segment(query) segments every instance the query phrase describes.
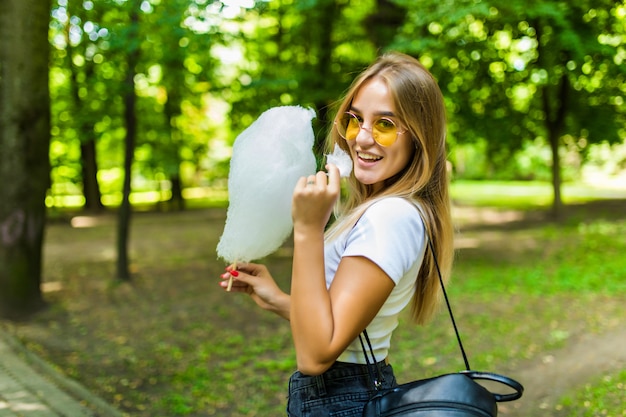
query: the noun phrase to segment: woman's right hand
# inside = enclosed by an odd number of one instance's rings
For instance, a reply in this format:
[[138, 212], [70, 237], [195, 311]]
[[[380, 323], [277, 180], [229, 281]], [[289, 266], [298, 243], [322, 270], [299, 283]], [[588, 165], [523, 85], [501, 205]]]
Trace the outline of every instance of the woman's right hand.
[[324, 229], [330, 218], [334, 206], [340, 194], [341, 188], [339, 170], [336, 165], [328, 163], [326, 166], [328, 173], [321, 171], [307, 177], [301, 177], [296, 184], [293, 194], [292, 201], [292, 215], [294, 226], [294, 232], [298, 232], [301, 228], [308, 229], [312, 228], [314, 231], [323, 233]]
[[290, 302], [290, 296], [282, 291], [278, 286], [265, 265], [252, 263], [237, 263], [236, 268], [232, 265], [226, 266], [226, 272], [221, 275], [221, 279], [220, 286], [227, 292], [229, 280], [233, 279], [230, 292], [243, 292], [249, 294], [258, 306], [265, 310], [271, 311], [288, 320], [289, 320]]

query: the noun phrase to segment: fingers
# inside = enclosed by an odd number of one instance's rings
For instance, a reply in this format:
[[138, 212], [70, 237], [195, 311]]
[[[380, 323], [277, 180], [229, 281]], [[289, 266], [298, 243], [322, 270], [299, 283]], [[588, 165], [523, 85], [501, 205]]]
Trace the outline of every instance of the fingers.
[[330, 163], [326, 165], [326, 168], [328, 172], [328, 182], [329, 188], [330, 188], [334, 191], [338, 191], [340, 187], [340, 182], [341, 178], [340, 176], [340, 172], [338, 168], [335, 164], [330, 164]]
[[253, 263], [239, 262], [238, 263], [229, 265], [225, 268], [225, 272], [219, 277], [223, 280], [221, 286], [225, 280], [227, 282], [232, 280], [234, 284], [238, 282], [242, 285], [246, 286], [249, 284], [249, 280], [253, 278], [267, 275], [267, 269], [265, 265]]
[[240, 272], [232, 268], [232, 264], [231, 266], [227, 267], [227, 271], [220, 276], [221, 280], [219, 284], [222, 288], [228, 292], [248, 292], [248, 287], [249, 287], [247, 283], [239, 279], [240, 275]]
[[226, 267], [225, 270], [227, 272], [235, 271], [247, 273], [251, 275], [256, 275], [262, 267], [261, 265], [252, 263], [242, 262], [237, 262]]
[[226, 266], [225, 270], [228, 272], [236, 270], [242, 270], [250, 267], [251, 264], [240, 262], [236, 262], [227, 266]]
[[308, 177], [300, 177], [296, 184], [296, 189], [301, 189], [306, 187], [309, 180]]
[[328, 172], [323, 171], [319, 171], [314, 175], [310, 175], [306, 177], [300, 177], [296, 185], [297, 189], [298, 188], [327, 185], [327, 186], [338, 187], [340, 183], [340, 173], [338, 167], [334, 164], [330, 164], [325, 165]]

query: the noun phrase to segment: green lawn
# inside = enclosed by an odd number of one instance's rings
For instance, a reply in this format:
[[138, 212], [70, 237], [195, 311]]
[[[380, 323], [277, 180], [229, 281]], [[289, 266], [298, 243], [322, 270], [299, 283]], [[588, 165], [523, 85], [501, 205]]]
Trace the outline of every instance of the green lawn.
[[[213, 253], [224, 224], [225, 210], [205, 207], [208, 200], [196, 199], [192, 205], [206, 208], [180, 213], [141, 213], [133, 217], [132, 246], [134, 281], [130, 284], [110, 285], [114, 262], [112, 251], [115, 233], [115, 216], [100, 218], [93, 227], [77, 229], [64, 222], [53, 222], [47, 229], [45, 280], [60, 289], [45, 294], [52, 307], [31, 321], [16, 325], [16, 333], [28, 347], [129, 415], [140, 417], [167, 416], [284, 416], [287, 378], [296, 366], [287, 322], [257, 309], [245, 295], [224, 294], [216, 284], [224, 266]], [[459, 224], [460, 237], [469, 244], [459, 249], [449, 293], [473, 368], [513, 375], [523, 361], [539, 359], [543, 353], [565, 348], [582, 334], [601, 333], [626, 320], [623, 305], [626, 277], [626, 213], [624, 201], [598, 201], [599, 190], [580, 186], [564, 190], [565, 201], [588, 201], [588, 205], [568, 206], [560, 223], [541, 215], [549, 201], [550, 185], [527, 183], [455, 182], [451, 193], [458, 205], [496, 207], [495, 213], [523, 208], [519, 222], [484, 222], [468, 217]], [[419, 328], [408, 324], [405, 315], [394, 337], [391, 357], [400, 382], [464, 368], [445, 310], [430, 324]], [[617, 372], [609, 378], [581, 382], [579, 387], [557, 402], [559, 410], [545, 410], [541, 417], [623, 416], [624, 373]], [[288, 290], [290, 269], [290, 243], [265, 260], [280, 285]]]
[[[474, 205], [506, 208], [525, 209], [548, 208], [552, 204], [554, 197], [552, 185], [546, 182], [518, 181], [469, 181], [459, 180], [451, 183], [451, 193], [454, 200], [465, 205]], [[582, 203], [599, 199], [626, 198], [626, 183], [620, 188], [614, 186], [577, 182], [579, 183], [564, 183], [561, 189], [562, 198], [565, 204]]]
[[605, 416], [618, 417], [626, 415], [626, 369], [621, 370], [617, 369], [610, 374], [584, 384], [584, 387], [564, 397], [561, 402], [562, 406], [568, 411], [567, 417], [590, 417]]

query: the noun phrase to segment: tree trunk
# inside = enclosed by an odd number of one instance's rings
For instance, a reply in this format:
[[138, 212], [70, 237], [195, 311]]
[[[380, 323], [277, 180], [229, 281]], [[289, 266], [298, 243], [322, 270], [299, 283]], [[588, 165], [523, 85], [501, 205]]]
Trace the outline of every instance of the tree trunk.
[[[128, 52], [127, 69], [127, 73], [125, 81], [124, 102], [124, 118], [126, 130], [125, 143], [123, 194], [122, 202], [118, 212], [118, 225], [117, 248], [118, 255], [117, 264], [117, 279], [124, 281], [130, 281], [131, 277], [129, 265], [128, 244], [130, 232], [131, 208], [130, 200], [132, 168], [135, 146], [137, 124], [135, 106], [136, 108], [136, 98], [134, 78], [139, 57], [139, 46], [138, 42], [134, 42], [136, 45], [133, 50]], [[131, 21], [131, 32], [138, 37], [138, 7], [133, 7], [130, 17]]]
[[171, 196], [168, 202], [171, 209], [178, 211], [183, 211], [185, 208], [185, 201], [182, 195], [182, 182], [179, 175], [175, 173], [175, 175], [170, 176], [171, 190]]
[[[315, 89], [322, 91], [326, 91], [328, 81], [331, 77], [331, 69], [333, 46], [333, 37], [337, 16], [341, 15], [341, 6], [335, 1], [321, 2], [318, 14], [313, 14], [307, 17], [310, 21], [310, 26], [316, 28], [312, 37], [311, 42], [316, 42], [315, 49], [317, 52], [316, 72], [320, 75], [315, 79]], [[312, 122], [316, 133], [314, 147], [313, 147], [315, 155], [323, 155], [325, 151], [325, 134], [316, 134], [323, 131], [329, 126], [328, 115], [330, 103], [320, 97], [315, 103], [317, 111], [317, 116]]]
[[[553, 218], [558, 219], [562, 216], [563, 204], [561, 194], [561, 162], [559, 153], [561, 136], [565, 125], [565, 118], [568, 110], [569, 84], [566, 71], [560, 77], [558, 86], [552, 100], [550, 94], [551, 88], [549, 84], [542, 88], [542, 105], [545, 116], [545, 126], [552, 153], [552, 165], [551, 169], [552, 175], [553, 200], [552, 211]], [[556, 67], [559, 65], [559, 61], [549, 64], [550, 58], [544, 50], [542, 43], [542, 33], [540, 28], [544, 27], [539, 20], [535, 20], [532, 25], [535, 29], [538, 42], [538, 61], [543, 68]], [[564, 57], [560, 62], [563, 66], [569, 59], [568, 53], [564, 50], [562, 54]]]
[[[70, 37], [70, 23], [68, 18], [65, 32], [67, 53], [67, 63], [70, 73], [73, 104], [76, 117], [74, 118], [78, 123], [76, 127], [78, 131], [81, 142], [80, 153], [83, 193], [85, 200], [84, 209], [89, 211], [96, 212], [102, 211], [104, 207], [101, 200], [101, 194], [97, 178], [96, 140], [88, 106], [80, 97], [79, 92], [79, 69], [73, 62], [74, 50]], [[93, 63], [85, 63], [85, 79], [92, 77], [94, 72]]]
[[567, 111], [569, 92], [569, 82], [566, 74], [562, 74], [560, 78], [554, 105], [557, 108], [553, 111], [549, 111], [552, 109], [549, 102], [549, 96], [548, 87], [543, 88], [543, 105], [546, 116], [546, 128], [552, 153], [552, 176], [553, 198], [552, 214], [555, 219], [559, 219], [562, 215], [563, 207], [561, 192], [562, 181], [561, 177], [560, 142], [565, 122], [565, 118]]
[[393, 40], [397, 33], [399, 28], [403, 25], [407, 15], [407, 9], [390, 0], [376, 0], [376, 7], [373, 13], [367, 16], [364, 22], [366, 32], [372, 43], [380, 50], [388, 46]]
[[48, 28], [51, 2], [42, 0], [1, 0], [0, 5], [0, 184], [0, 289], [0, 316], [14, 318], [34, 312], [44, 306], [40, 287], [42, 276], [42, 251], [46, 217], [45, 196], [50, 184], [49, 144], [50, 140], [50, 117], [48, 71], [49, 55]]
[[[95, 138], [92, 138], [81, 144], [81, 164], [82, 170], [83, 192], [85, 199], [84, 209], [93, 212], [99, 212], [103, 210], [104, 206], [102, 202], [100, 189], [97, 177], [97, 166], [96, 143]], [[86, 133], [86, 129], [82, 128], [81, 132]], [[92, 131], [94, 129], [88, 129]]]
[[557, 132], [549, 131], [549, 139], [552, 156], [552, 168], [551, 166], [553, 197], [552, 214], [553, 218], [557, 219], [561, 217], [563, 209], [563, 206], [561, 194], [561, 168], [559, 150], [560, 146], [560, 136]]
[[[167, 203], [169, 209], [180, 211], [184, 210], [185, 206], [185, 202], [182, 194], [183, 186], [181, 179], [180, 170], [181, 163], [180, 158], [180, 132], [176, 124], [176, 119], [181, 113], [181, 105], [182, 99], [179, 91], [175, 90], [184, 83], [184, 78], [180, 72], [176, 72], [170, 75], [174, 81], [171, 85], [175, 86], [167, 88], [168, 99], [164, 107], [164, 112], [171, 151], [171, 154], [165, 164], [165, 169], [171, 184], [171, 196]], [[168, 67], [179, 68], [183, 67], [183, 57], [171, 57]]]

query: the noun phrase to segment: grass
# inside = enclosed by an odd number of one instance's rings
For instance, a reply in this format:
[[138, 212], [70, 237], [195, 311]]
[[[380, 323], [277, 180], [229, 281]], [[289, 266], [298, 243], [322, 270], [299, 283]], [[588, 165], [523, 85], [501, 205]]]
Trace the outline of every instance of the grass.
[[510, 258], [520, 255], [516, 253], [495, 259], [483, 256], [471, 258], [471, 263], [464, 264], [463, 274], [468, 284], [460, 284], [462, 289], [469, 292], [493, 293], [495, 295], [524, 293], [531, 296], [585, 293], [591, 292], [595, 293], [614, 294], [626, 291], [626, 283], [623, 279], [623, 275], [626, 270], [626, 240], [622, 238], [626, 233], [626, 223], [599, 221], [581, 224], [577, 227], [546, 226], [535, 232], [532, 238], [542, 244], [533, 249], [528, 249], [524, 252], [529, 262], [519, 263]]
[[[456, 201], [463, 204], [525, 210], [541, 208], [549, 208], [553, 201], [553, 192], [551, 183], [532, 181], [476, 181], [456, 180], [451, 185], [451, 194]], [[626, 198], [626, 189], [622, 188], [577, 182], [577, 183], [564, 183], [561, 190], [563, 202], [569, 204], [582, 203], [599, 199]]]
[[[472, 361], [477, 369], [511, 368], [516, 362], [546, 351], [564, 346], [569, 340], [586, 331], [601, 331], [625, 316], [618, 300], [626, 291], [624, 276], [626, 260], [621, 254], [626, 253], [626, 220], [610, 222], [599, 221], [577, 227], [561, 227], [556, 234], [554, 225], [541, 226], [536, 230], [507, 231], [505, 239], [513, 242], [534, 241], [533, 247], [521, 250], [497, 240], [478, 249], [461, 251], [458, 257], [450, 290], [451, 297], [462, 322], [462, 332], [468, 335], [480, 335], [480, 339], [468, 337], [467, 343], [470, 351], [479, 352]], [[413, 357], [416, 347], [414, 329], [401, 326], [395, 335], [400, 341], [402, 370], [426, 369], [432, 374], [459, 368], [462, 364], [450, 332], [447, 315], [443, 313], [437, 318], [434, 326], [418, 330], [418, 339], [423, 331], [424, 340], [419, 341], [419, 357]], [[449, 343], [442, 352], [439, 345], [447, 336]], [[450, 359], [457, 367], [450, 367]]]
[[[256, 308], [246, 296], [225, 293], [216, 285], [224, 265], [215, 258], [215, 248], [224, 224], [224, 208], [207, 208], [179, 213], [136, 213], [131, 232], [133, 282], [112, 283], [114, 267], [115, 216], [99, 216], [87, 227], [73, 227], [60, 216], [47, 229], [44, 284], [50, 308], [28, 321], [12, 325], [14, 331], [28, 347], [126, 413], [137, 417], [179, 416], [284, 416], [287, 379], [296, 366], [288, 323]], [[519, 189], [514, 184], [505, 189], [488, 182], [483, 188], [471, 183], [454, 185], [453, 196], [472, 196], [471, 204], [494, 204], [499, 210], [490, 211], [486, 222], [469, 215], [459, 222], [462, 240], [475, 243], [460, 248], [449, 293], [473, 368], [508, 374], [523, 362], [575, 342], [581, 334], [604, 332], [624, 321], [623, 299], [626, 265], [626, 222], [623, 204], [569, 206], [566, 221], [557, 224], [536, 213], [535, 191], [522, 193], [525, 197], [513, 202], [501, 193]], [[399, 329], [394, 334], [392, 360], [400, 381], [464, 368], [447, 314], [443, 310], [429, 326], [415, 327], [403, 315]], [[563, 415], [573, 417], [585, 407], [593, 415], [622, 415], [615, 394], [623, 394], [623, 374], [618, 373], [609, 380], [593, 381], [560, 401]], [[289, 290], [290, 242], [265, 260], [282, 288]], [[527, 208], [518, 221], [503, 223], [492, 217], [523, 206]], [[609, 412], [593, 414], [601, 402]], [[585, 398], [594, 398], [589, 406], [584, 405]]]
[[570, 395], [563, 398], [559, 408], [568, 410], [567, 417], [594, 417], [598, 416], [615, 417], [626, 416], [626, 408], [624, 404], [624, 398], [626, 398], [626, 370], [618, 370], [613, 373], [588, 383], [581, 389]]
[[[546, 182], [532, 181], [495, 181], [455, 180], [451, 185], [451, 195], [460, 204], [476, 206], [484, 206], [523, 210], [548, 208], [552, 204], [553, 198], [552, 184]], [[607, 186], [578, 182], [563, 184], [561, 191], [563, 200], [566, 204], [582, 203], [597, 199], [612, 198], [626, 198], [626, 189], [608, 185]], [[224, 189], [189, 188], [184, 190], [184, 196], [187, 208], [226, 207], [228, 203], [228, 191]], [[84, 198], [80, 195], [61, 195], [47, 198], [47, 206], [54, 212], [70, 209], [77, 210], [84, 204]], [[161, 198], [169, 198], [170, 194], [162, 195], [154, 191], [146, 191], [131, 193], [131, 200], [134, 207], [149, 210], [158, 205]], [[120, 193], [106, 195], [104, 199], [105, 205], [113, 207], [119, 205], [121, 198]]]

